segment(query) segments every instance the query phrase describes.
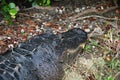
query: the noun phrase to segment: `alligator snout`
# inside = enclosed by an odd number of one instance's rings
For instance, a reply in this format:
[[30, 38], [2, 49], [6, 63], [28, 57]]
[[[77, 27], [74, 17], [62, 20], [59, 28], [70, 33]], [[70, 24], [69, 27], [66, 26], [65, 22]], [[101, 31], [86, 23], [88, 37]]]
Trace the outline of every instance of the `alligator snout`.
[[74, 49], [80, 45], [80, 44], [85, 42], [87, 39], [87, 35], [84, 31], [79, 29], [80, 28], [74, 28], [76, 29], [72, 29], [67, 32], [63, 33], [62, 34], [62, 40], [61, 44], [62, 48], [63, 46], [70, 49]]

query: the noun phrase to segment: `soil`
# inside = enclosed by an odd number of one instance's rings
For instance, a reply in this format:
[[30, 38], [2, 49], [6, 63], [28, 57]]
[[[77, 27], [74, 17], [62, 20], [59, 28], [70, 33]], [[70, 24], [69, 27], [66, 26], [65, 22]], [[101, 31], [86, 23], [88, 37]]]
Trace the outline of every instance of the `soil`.
[[[81, 3], [76, 1], [74, 4], [68, 0], [64, 3], [59, 1], [53, 2], [51, 6], [49, 7], [42, 7], [38, 6], [22, 9], [20, 10], [15, 19], [13, 19], [13, 26], [7, 25], [7, 21], [4, 20], [3, 17], [0, 17], [0, 45], [0, 54], [4, 54], [6, 51], [11, 49], [15, 47], [19, 44], [26, 41], [27, 40], [36, 35], [41, 34], [47, 32], [52, 32], [55, 34], [61, 33], [73, 28], [79, 28], [85, 30], [88, 34], [88, 41], [86, 42], [86, 46], [83, 52], [80, 53], [76, 59], [74, 65], [68, 65], [68, 66], [65, 71], [66, 71], [66, 75], [63, 80], [100, 80], [96, 77], [101, 74], [102, 80], [106, 79], [107, 80], [106, 77], [109, 77], [108, 73], [112, 71], [112, 76], [115, 80], [119, 80], [120, 72], [119, 74], [120, 68], [120, 40], [120, 10], [116, 4], [112, 2], [106, 2], [101, 0], [101, 2], [97, 2], [97, 4], [94, 0], [88, 1], [90, 2], [86, 4], [84, 1]], [[109, 62], [113, 60], [114, 58], [115, 62], [117, 60], [119, 64], [118, 64], [116, 69], [114, 70], [113, 70], [106, 65], [110, 65], [109, 64], [105, 62]], [[105, 65], [105, 69], [99, 73], [99, 69], [103, 68]], [[79, 76], [78, 79], [76, 79], [76, 76]], [[65, 5], [69, 3], [69, 5]], [[95, 65], [97, 66], [92, 66]], [[107, 75], [105, 76], [106, 73]], [[74, 79], [72, 78], [75, 77]]]

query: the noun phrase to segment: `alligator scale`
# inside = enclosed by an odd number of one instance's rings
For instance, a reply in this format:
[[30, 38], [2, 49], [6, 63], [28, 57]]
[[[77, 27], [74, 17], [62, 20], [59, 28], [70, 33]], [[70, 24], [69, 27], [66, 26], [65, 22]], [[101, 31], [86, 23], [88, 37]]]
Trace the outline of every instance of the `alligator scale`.
[[[62, 67], [63, 65], [60, 60], [61, 59], [67, 63], [68, 57], [65, 52], [70, 50], [74, 50], [76, 51], [73, 52], [78, 51], [79, 44], [80, 45], [85, 42], [87, 38], [87, 34], [82, 30], [78, 29], [80, 28], [76, 28], [60, 34], [45, 33], [40, 35], [35, 36], [27, 41], [23, 43], [21, 43], [18, 47], [13, 49], [14, 50], [8, 51], [2, 55], [0, 55], [0, 80], [61, 80], [64, 74], [63, 67]], [[73, 53], [68, 56], [73, 55], [74, 55], [74, 53]], [[63, 56], [66, 55], [67, 57]]]

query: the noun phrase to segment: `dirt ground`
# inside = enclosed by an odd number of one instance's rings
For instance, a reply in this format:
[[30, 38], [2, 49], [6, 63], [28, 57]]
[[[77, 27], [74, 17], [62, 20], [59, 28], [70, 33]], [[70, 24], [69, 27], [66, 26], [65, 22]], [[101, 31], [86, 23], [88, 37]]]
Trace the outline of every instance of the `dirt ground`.
[[12, 49], [13, 47], [17, 47], [18, 44], [25, 41], [34, 36], [46, 32], [52, 32], [55, 34], [61, 33], [73, 28], [78, 28], [82, 29], [87, 32], [88, 36], [88, 39], [84, 48], [83, 52], [79, 53], [75, 60], [74, 64], [70, 65], [66, 64], [65, 67], [65, 75], [63, 79], [64, 80], [119, 80], [120, 78], [120, 9], [117, 8], [116, 4], [104, 2], [99, 2], [97, 3], [93, 0], [93, 3], [92, 1], [87, 4], [83, 3], [79, 3], [79, 5], [77, 2], [73, 4], [70, 1], [69, 5], [64, 5], [68, 3], [66, 1], [64, 4], [60, 3], [55, 3], [51, 5], [53, 6], [47, 7], [39, 7], [37, 6], [21, 10], [17, 15], [16, 19], [12, 20], [14, 22], [12, 26], [7, 25], [5, 20], [1, 18], [0, 25], [0, 53], [2, 54], [9, 49]]

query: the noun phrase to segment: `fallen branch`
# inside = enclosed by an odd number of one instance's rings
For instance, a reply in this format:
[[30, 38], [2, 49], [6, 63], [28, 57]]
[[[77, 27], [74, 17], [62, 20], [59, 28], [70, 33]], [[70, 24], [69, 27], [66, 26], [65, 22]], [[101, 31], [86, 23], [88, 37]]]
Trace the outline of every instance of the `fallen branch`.
[[[98, 11], [98, 10], [94, 8], [85, 10], [86, 11], [80, 12], [80, 13], [76, 15], [69, 19], [72, 21], [79, 20], [80, 20], [84, 18], [88, 18], [92, 16], [90, 15], [91, 16], [80, 17], [80, 16], [90, 13], [94, 13], [102, 15], [103, 14], [109, 11], [113, 10], [117, 8], [117, 6], [113, 6], [115, 7], [112, 7], [103, 11]], [[111, 21], [111, 18], [110, 18], [103, 17], [101, 18], [110, 19]], [[113, 17], [112, 19], [115, 20]], [[99, 17], [101, 16], [96, 16]], [[94, 15], [94, 17], [95, 17], [95, 16]]]
[[83, 20], [84, 19], [92, 17], [97, 18], [99, 18], [107, 20], [120, 20], [120, 19], [113, 18], [103, 17], [105, 16], [93, 15], [88, 15], [90, 16], [86, 16], [73, 19], [71, 21]]

